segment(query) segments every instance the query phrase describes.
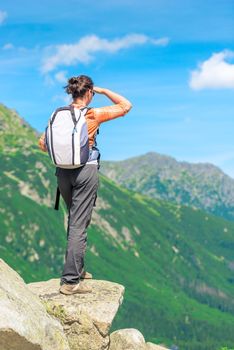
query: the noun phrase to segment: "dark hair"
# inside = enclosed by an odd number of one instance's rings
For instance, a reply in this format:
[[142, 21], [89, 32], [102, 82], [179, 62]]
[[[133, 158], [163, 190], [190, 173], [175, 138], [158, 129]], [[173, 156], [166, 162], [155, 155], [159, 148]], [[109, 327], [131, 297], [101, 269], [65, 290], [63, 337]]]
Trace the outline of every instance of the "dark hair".
[[67, 93], [72, 95], [73, 99], [84, 96], [87, 90], [91, 89], [92, 91], [94, 84], [91, 78], [85, 75], [81, 75], [76, 77], [70, 77], [72, 78], [68, 79], [68, 85], [64, 87]]

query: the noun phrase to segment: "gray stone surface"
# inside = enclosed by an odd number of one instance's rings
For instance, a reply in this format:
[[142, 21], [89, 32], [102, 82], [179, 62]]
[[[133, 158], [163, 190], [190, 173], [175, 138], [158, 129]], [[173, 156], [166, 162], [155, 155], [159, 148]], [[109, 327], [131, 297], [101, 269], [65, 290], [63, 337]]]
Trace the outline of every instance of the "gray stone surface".
[[59, 279], [52, 279], [45, 282], [40, 282], [28, 284], [30, 290], [39, 296], [44, 302], [49, 313], [53, 315], [59, 319], [63, 325], [64, 331], [67, 336], [71, 350], [107, 350], [109, 347], [109, 330], [113, 320], [123, 299], [124, 287], [119, 284], [111, 282], [99, 280], [88, 280], [84, 282], [93, 289], [92, 293], [68, 295], [63, 295], [59, 293]]
[[136, 329], [121, 329], [111, 333], [110, 338], [110, 346], [109, 350], [146, 350], [146, 345], [145, 340], [142, 334]]
[[24, 282], [22, 278], [1, 259], [0, 260], [0, 350], [69, 350], [69, 346], [61, 325], [57, 320], [49, 315], [40, 299], [30, 291], [30, 290]]

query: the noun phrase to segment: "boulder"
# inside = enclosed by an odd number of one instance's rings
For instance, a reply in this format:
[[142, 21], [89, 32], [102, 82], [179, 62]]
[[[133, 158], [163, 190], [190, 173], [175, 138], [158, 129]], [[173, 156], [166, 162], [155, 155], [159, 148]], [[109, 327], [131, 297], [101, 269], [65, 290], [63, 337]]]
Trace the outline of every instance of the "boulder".
[[110, 338], [110, 346], [109, 350], [146, 350], [146, 345], [145, 340], [142, 334], [138, 330], [134, 329], [121, 329], [111, 333]]
[[143, 335], [136, 329], [121, 329], [111, 333], [110, 338], [110, 345], [109, 350], [169, 350], [165, 348], [165, 347], [148, 342], [146, 343]]
[[0, 350], [7, 350], [69, 350], [69, 346], [61, 325], [56, 319], [48, 315], [44, 306], [38, 296], [32, 293], [20, 276], [1, 259], [0, 260], [0, 344]]
[[82, 294], [64, 295], [59, 292], [59, 279], [52, 279], [48, 281], [27, 284], [31, 291], [41, 298], [50, 314], [58, 318], [62, 324], [71, 350], [107, 350], [109, 347], [109, 330], [113, 320], [123, 299], [124, 287], [119, 284], [111, 282], [99, 280], [87, 280], [84, 283], [92, 287], [92, 293]]

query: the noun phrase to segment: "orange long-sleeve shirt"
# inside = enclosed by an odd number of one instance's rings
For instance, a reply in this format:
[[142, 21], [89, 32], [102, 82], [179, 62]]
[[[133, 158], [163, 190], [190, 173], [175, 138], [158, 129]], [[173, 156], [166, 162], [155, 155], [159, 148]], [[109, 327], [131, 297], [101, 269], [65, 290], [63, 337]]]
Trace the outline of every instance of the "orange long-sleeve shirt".
[[[113, 105], [99, 108], [92, 108], [86, 113], [85, 117], [87, 121], [88, 132], [89, 140], [89, 147], [91, 148], [94, 143], [94, 139], [96, 132], [99, 127], [101, 123], [117, 118], [123, 116], [127, 113], [128, 113], [132, 106], [131, 105], [129, 101], [124, 98], [122, 98], [120, 102]], [[45, 142], [45, 133], [43, 133], [40, 138], [38, 143], [39, 147], [42, 151], [47, 152], [47, 150]], [[78, 104], [73, 106], [79, 108]]]

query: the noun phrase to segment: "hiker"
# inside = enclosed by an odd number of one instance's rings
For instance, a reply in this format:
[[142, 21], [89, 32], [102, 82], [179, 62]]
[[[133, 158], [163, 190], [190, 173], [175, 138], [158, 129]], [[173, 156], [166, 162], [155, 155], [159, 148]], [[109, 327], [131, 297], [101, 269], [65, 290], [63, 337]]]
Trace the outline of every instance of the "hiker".
[[[132, 106], [130, 102], [122, 96], [108, 89], [95, 86], [91, 78], [85, 75], [81, 75], [76, 77], [72, 77], [68, 80], [68, 84], [65, 88], [67, 93], [72, 95], [73, 100], [67, 109], [71, 108], [74, 114], [83, 111], [87, 126], [89, 151], [88, 160], [84, 165], [71, 169], [56, 166], [55, 174], [57, 177], [58, 188], [66, 204], [68, 211], [67, 238], [67, 244], [64, 267], [60, 282], [60, 293], [65, 294], [84, 293], [88, 293], [93, 290], [84, 283], [84, 279], [91, 279], [93, 275], [85, 270], [84, 261], [84, 257], [86, 249], [87, 237], [86, 231], [91, 219], [92, 211], [96, 201], [99, 179], [98, 172], [100, 164], [100, 154], [97, 147], [96, 138], [100, 124], [124, 115], [129, 112]], [[95, 93], [104, 95], [110, 99], [114, 104], [106, 107], [96, 108], [86, 108], [92, 100]], [[39, 148], [44, 151], [49, 151], [48, 144], [45, 133], [43, 133], [39, 141]]]

